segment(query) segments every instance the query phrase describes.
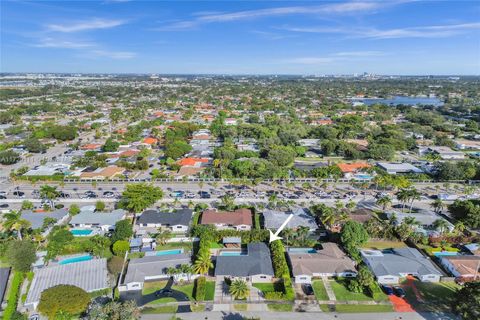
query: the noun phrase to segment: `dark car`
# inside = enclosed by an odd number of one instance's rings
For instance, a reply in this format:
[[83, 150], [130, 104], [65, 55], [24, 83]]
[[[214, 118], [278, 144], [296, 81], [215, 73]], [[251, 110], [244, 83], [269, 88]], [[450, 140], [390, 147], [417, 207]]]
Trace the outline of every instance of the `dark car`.
[[5, 204], [0, 204], [0, 208], [7, 208], [10, 206], [8, 204], [4, 203]]
[[170, 289], [162, 289], [155, 292], [156, 297], [157, 296], [164, 296], [168, 297], [173, 295], [173, 291]]
[[303, 292], [307, 295], [309, 296], [314, 295], [314, 291], [311, 285], [309, 284], [303, 284], [302, 287]]
[[23, 197], [25, 196], [25, 193], [20, 191], [14, 191], [13, 194], [14, 196]]
[[406, 294], [403, 288], [399, 287], [400, 286], [395, 286], [393, 289], [395, 293], [395, 295], [402, 298], [406, 296]]
[[4, 195], [0, 195], [0, 199], [5, 199], [8, 198]]
[[392, 287], [384, 285], [382, 285], [382, 288], [384, 292], [388, 295], [393, 295], [394, 293], [394, 291]]
[[70, 198], [70, 194], [66, 193], [62, 191], [59, 193], [59, 197], [64, 198]]
[[208, 199], [211, 198], [211, 197], [210, 193], [209, 193], [205, 191], [201, 191], [199, 192], [200, 198], [204, 199]]

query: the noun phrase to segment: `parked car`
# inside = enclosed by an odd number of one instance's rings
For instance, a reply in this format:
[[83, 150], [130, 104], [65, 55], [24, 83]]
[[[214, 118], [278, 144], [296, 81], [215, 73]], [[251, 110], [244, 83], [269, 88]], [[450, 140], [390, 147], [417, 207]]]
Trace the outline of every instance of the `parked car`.
[[384, 292], [388, 295], [393, 295], [394, 293], [394, 291], [392, 287], [386, 285], [382, 285], [382, 288]]
[[173, 295], [173, 291], [170, 289], [160, 289], [162, 290], [157, 290], [155, 293], [156, 296], [164, 296], [168, 297]]
[[15, 191], [14, 190], [13, 195], [18, 197], [20, 198], [24, 198], [25, 197], [25, 193], [21, 191]]
[[62, 191], [60, 192], [59, 193], [59, 197], [62, 198], [70, 198], [70, 194], [66, 193]]
[[407, 295], [406, 294], [403, 288], [399, 287], [400, 286], [395, 286], [393, 289], [395, 293], [396, 296], [403, 298]]
[[314, 295], [314, 291], [312, 286], [309, 284], [303, 284], [302, 287], [303, 292], [307, 295], [309, 296]]
[[103, 191], [103, 196], [107, 198], [113, 198], [115, 196], [114, 192], [110, 191], [105, 191], [104, 193]]
[[85, 192], [83, 197], [81, 198], [97, 198], [97, 194], [94, 192], [90, 190]]
[[199, 191], [200, 198], [204, 199], [208, 199], [212, 197], [211, 196], [210, 193], [209, 193], [205, 191]]
[[184, 196], [184, 192], [182, 191], [172, 191], [170, 194], [171, 197], [176, 198], [182, 198]]

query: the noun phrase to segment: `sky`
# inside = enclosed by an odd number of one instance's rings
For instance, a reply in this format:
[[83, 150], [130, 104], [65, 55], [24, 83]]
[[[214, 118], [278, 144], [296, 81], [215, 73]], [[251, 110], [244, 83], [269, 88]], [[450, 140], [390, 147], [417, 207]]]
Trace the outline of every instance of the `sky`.
[[0, 72], [139, 73], [174, 74], [298, 74], [304, 75], [369, 73], [403, 75], [480, 75], [480, 1], [417, 1], [413, 0], [353, 1], [233, 1], [152, 1], [121, 0], [85, 1], [15, 1], [1, 0], [0, 5], [1, 22], [0, 29]]

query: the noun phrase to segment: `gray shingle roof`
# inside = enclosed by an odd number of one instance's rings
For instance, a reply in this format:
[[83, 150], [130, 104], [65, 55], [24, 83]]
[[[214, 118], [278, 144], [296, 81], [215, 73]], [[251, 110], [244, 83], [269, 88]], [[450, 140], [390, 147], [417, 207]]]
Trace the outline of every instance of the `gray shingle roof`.
[[92, 259], [92, 260], [73, 263], [61, 265], [57, 265], [43, 268], [36, 270], [27, 297], [26, 304], [34, 303], [39, 301], [42, 292], [47, 289], [57, 285], [73, 285], [81, 288], [88, 292], [91, 292], [104, 289], [109, 287], [108, 282], [108, 275], [106, 259]]
[[120, 209], [112, 211], [111, 213], [94, 212], [86, 211], [81, 212], [73, 217], [70, 222], [71, 225], [80, 224], [86, 224], [109, 225], [115, 225], [116, 222], [122, 219], [125, 215], [127, 211]]
[[68, 216], [68, 212], [67, 210], [62, 208], [51, 212], [33, 212], [29, 210], [27, 211], [22, 212], [21, 218], [25, 219], [31, 223], [31, 228], [33, 229], [37, 229], [42, 227], [44, 219], [48, 217], [60, 220], [66, 216], [67, 214]]
[[7, 285], [9, 277], [10, 272], [10, 268], [0, 268], [0, 305], [3, 300]]
[[149, 277], [163, 275], [167, 274], [166, 269], [170, 267], [177, 267], [183, 264], [191, 264], [191, 257], [187, 254], [182, 253], [180, 254], [176, 254], [157, 256], [147, 256], [142, 258], [132, 259], [130, 260], [125, 278], [123, 283], [140, 282], [144, 282], [145, 277]]
[[227, 276], [244, 277], [263, 274], [264, 275], [274, 275], [272, 264], [270, 256], [270, 251], [268, 247], [265, 243], [250, 243], [247, 247], [248, 252], [247, 255], [235, 256], [218, 256], [216, 259], [215, 276]]
[[391, 252], [382, 252], [367, 250], [362, 250], [362, 258], [367, 261], [372, 271], [377, 277], [381, 276], [392, 275], [399, 276], [400, 274], [411, 273], [417, 273], [420, 275], [429, 275], [433, 274], [438, 275], [443, 275], [443, 273], [427, 258], [421, 254], [418, 250], [406, 247], [408, 248], [402, 248], [392, 249]]
[[136, 225], [149, 224], [154, 224], [171, 225], [169, 226], [177, 225], [181, 225], [188, 226], [192, 218], [193, 211], [189, 209], [183, 209], [173, 212], [160, 212], [156, 210], [147, 210], [143, 212], [141, 216], [137, 218]]
[[302, 208], [297, 208], [287, 212], [267, 209], [263, 211], [264, 221], [265, 228], [272, 229], [278, 229], [281, 225], [291, 213], [295, 215], [293, 217], [289, 222], [286, 227], [289, 228], [297, 228], [301, 226], [307, 227], [312, 231], [318, 229], [317, 223], [315, 222], [315, 218]]

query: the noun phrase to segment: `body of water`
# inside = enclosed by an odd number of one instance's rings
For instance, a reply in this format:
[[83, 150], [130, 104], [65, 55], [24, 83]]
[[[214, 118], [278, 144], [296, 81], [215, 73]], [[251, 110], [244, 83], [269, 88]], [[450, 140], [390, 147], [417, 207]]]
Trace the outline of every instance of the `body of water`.
[[352, 98], [351, 101], [354, 102], [361, 102], [369, 106], [374, 104], [397, 105], [425, 105], [442, 106], [443, 102], [438, 98], [420, 97], [416, 97], [394, 96], [396, 97], [386, 99], [384, 98]]
[[75, 236], [89, 236], [93, 231], [94, 230], [84, 229], [71, 229], [70, 232]]
[[78, 262], [87, 261], [92, 259], [94, 258], [90, 255], [85, 255], [81, 256], [78, 256], [65, 259], [59, 261], [60, 266], [61, 265], [69, 264]]

